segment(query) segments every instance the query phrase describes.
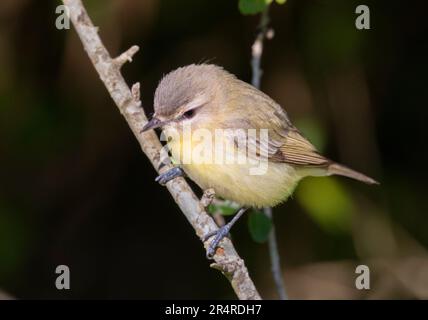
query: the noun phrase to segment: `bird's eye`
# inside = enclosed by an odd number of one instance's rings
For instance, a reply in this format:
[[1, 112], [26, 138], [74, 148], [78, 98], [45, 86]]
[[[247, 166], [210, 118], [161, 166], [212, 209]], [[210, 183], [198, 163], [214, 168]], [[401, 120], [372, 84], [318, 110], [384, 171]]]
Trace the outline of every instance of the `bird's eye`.
[[183, 115], [184, 118], [188, 119], [192, 118], [195, 114], [195, 110], [193, 109], [186, 111]]

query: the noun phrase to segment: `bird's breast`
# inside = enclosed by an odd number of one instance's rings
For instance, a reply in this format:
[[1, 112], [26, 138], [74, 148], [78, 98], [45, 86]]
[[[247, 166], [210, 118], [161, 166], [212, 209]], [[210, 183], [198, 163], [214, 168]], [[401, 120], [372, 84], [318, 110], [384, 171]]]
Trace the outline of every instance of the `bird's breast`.
[[183, 168], [187, 175], [203, 189], [213, 188], [217, 196], [234, 201], [243, 206], [252, 206], [256, 207], [273, 206], [285, 200], [292, 192], [301, 177], [293, 166], [283, 163], [270, 162], [264, 159], [256, 160], [237, 148], [233, 141], [211, 131], [211, 140], [203, 139], [200, 134], [181, 135], [174, 138], [168, 142], [172, 157]]

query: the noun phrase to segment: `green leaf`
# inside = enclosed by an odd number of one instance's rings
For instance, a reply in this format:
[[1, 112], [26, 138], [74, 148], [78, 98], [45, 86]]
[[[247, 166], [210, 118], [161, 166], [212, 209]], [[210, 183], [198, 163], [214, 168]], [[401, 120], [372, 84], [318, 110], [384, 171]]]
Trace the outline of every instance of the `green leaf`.
[[230, 202], [226, 201], [223, 202], [223, 203], [219, 205], [215, 204], [210, 204], [208, 207], [208, 212], [212, 215], [216, 214], [220, 214], [224, 216], [227, 216], [235, 214], [237, 211], [238, 207], [234, 204]]
[[261, 12], [273, 1], [271, 0], [239, 0], [238, 6], [241, 13], [245, 15], [248, 14], [253, 14], [253, 15]]
[[283, 4], [287, 1], [285, 0], [276, 0], [276, 3], [281, 4]]
[[248, 221], [248, 225], [249, 231], [252, 237], [255, 242], [262, 243], [266, 241], [269, 235], [270, 231], [272, 227], [272, 222], [270, 218], [266, 216], [263, 212], [257, 211], [251, 211]]
[[324, 230], [331, 233], [347, 233], [350, 229], [354, 207], [352, 199], [342, 185], [333, 178], [327, 177], [322, 178], [307, 178], [302, 181], [296, 191], [296, 198], [302, 206], [318, 224]]
[[306, 117], [304, 118], [300, 118], [295, 121], [296, 126], [311, 143], [316, 147], [318, 151], [322, 152], [325, 148], [327, 140], [325, 131], [321, 124], [315, 119], [310, 117]]

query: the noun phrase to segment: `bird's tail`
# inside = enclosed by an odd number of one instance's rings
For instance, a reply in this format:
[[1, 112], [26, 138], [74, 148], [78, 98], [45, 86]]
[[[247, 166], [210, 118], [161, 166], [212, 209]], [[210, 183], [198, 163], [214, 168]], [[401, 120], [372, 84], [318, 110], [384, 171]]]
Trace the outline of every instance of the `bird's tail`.
[[327, 174], [330, 175], [339, 175], [348, 177], [368, 184], [380, 184], [377, 181], [363, 174], [346, 167], [340, 164], [332, 162], [328, 167], [327, 170]]

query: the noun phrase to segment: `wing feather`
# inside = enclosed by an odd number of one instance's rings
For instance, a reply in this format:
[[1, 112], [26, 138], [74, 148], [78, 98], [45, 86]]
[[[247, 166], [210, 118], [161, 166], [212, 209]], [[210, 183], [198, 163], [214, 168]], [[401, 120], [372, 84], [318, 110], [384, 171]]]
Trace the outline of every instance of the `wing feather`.
[[[258, 132], [256, 137], [249, 135], [245, 137], [247, 147], [255, 149], [257, 155], [267, 156], [269, 161], [276, 162], [280, 162], [303, 166], [315, 166], [320, 167], [329, 165], [330, 161], [318, 153], [314, 146], [291, 124], [286, 113], [283, 108], [268, 96], [247, 83], [239, 81], [243, 90], [238, 93], [232, 92], [228, 95], [229, 100], [228, 105], [235, 106], [228, 111], [231, 115], [228, 119], [242, 118], [242, 114], [233, 114], [236, 112], [241, 112], [247, 108], [258, 108], [264, 112], [248, 112], [245, 118], [240, 124], [241, 129], [268, 129], [268, 139], [263, 139]], [[229, 123], [224, 121], [225, 127], [236, 128], [236, 123]], [[239, 103], [243, 107], [235, 107]]]
[[307, 139], [303, 137], [297, 129], [293, 127], [288, 132], [280, 148], [278, 148], [277, 152], [272, 159], [273, 161], [290, 163], [290, 164], [306, 166], [327, 166], [330, 162], [328, 159], [318, 153], [318, 152], [315, 148]]

